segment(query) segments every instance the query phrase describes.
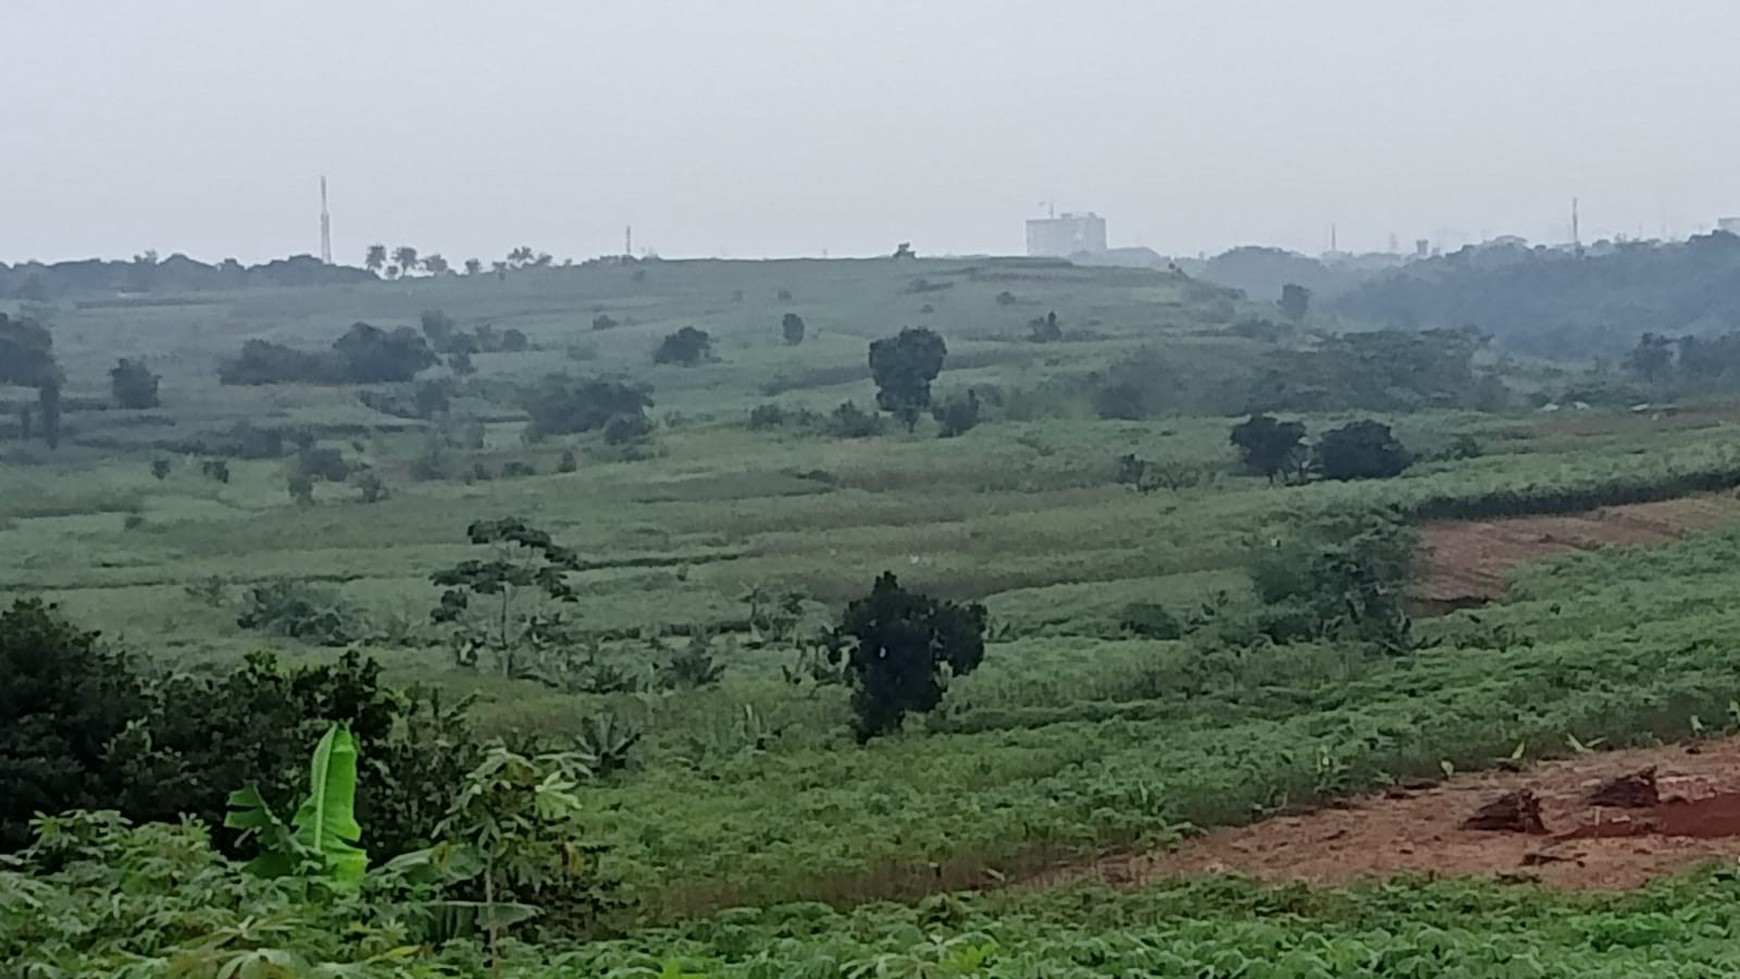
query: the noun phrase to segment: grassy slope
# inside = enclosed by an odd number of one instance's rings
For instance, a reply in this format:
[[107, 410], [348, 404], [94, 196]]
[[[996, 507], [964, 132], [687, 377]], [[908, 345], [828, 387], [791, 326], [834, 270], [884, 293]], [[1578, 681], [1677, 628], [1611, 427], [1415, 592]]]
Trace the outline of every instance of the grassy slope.
[[[111, 357], [142, 356], [166, 376], [162, 411], [73, 415], [73, 443], [48, 464], [0, 468], [0, 591], [45, 591], [82, 620], [168, 657], [229, 658], [262, 643], [234, 627], [234, 610], [201, 605], [183, 587], [194, 578], [322, 577], [378, 616], [419, 620], [434, 599], [427, 572], [464, 555], [463, 526], [481, 515], [524, 514], [602, 566], [581, 576], [583, 621], [598, 628], [674, 627], [741, 617], [740, 594], [753, 583], [804, 588], [816, 622], [885, 568], [930, 591], [984, 599], [1009, 635], [923, 731], [859, 751], [843, 744], [841, 692], [792, 689], [778, 679], [786, 651], [741, 650], [718, 690], [586, 699], [447, 672], [440, 652], [381, 651], [399, 676], [481, 688], [489, 724], [564, 731], [598, 708], [629, 714], [649, 730], [644, 769], [596, 789], [590, 800], [619, 870], [664, 911], [809, 896], [849, 901], [975, 882], [1065, 854], [1167, 838], [1184, 824], [1234, 821], [1454, 761], [1466, 768], [1526, 740], [1539, 752], [1578, 737], [1679, 733], [1689, 712], [1711, 717], [1740, 690], [1719, 639], [1738, 628], [1703, 579], [1658, 589], [1677, 564], [1605, 586], [1633, 599], [1615, 621], [1613, 599], [1546, 594], [1500, 613], [1537, 642], [1513, 649], [1461, 616], [1439, 625], [1456, 643], [1397, 663], [1314, 647], [1206, 658], [1182, 644], [1117, 639], [1122, 606], [1140, 599], [1186, 609], [1214, 591], [1241, 589], [1240, 558], [1249, 543], [1303, 514], [1470, 495], [1505, 486], [1524, 493], [1733, 466], [1720, 415], [1647, 424], [1626, 417], [1569, 425], [1442, 413], [1394, 419], [1405, 442], [1421, 447], [1472, 431], [1489, 447], [1483, 459], [1427, 465], [1388, 483], [1284, 489], [1228, 474], [1192, 490], [1141, 497], [1112, 484], [1113, 460], [1125, 451], [1228, 467], [1225, 417], [1120, 422], [1071, 417], [990, 423], [954, 441], [898, 435], [854, 443], [748, 432], [740, 422], [770, 384], [787, 389], [778, 400], [824, 410], [848, 396], [868, 403], [864, 344], [904, 323], [932, 323], [950, 340], [952, 364], [937, 386], [1034, 386], [1152, 344], [1189, 374], [1252, 361], [1261, 347], [1220, 333], [1226, 300], [1157, 274], [999, 267], [975, 280], [957, 273], [972, 262], [665, 263], [637, 282], [623, 269], [211, 297], [203, 306], [63, 310], [55, 324], [74, 395], [100, 394]], [[654, 459], [631, 463], [588, 461], [577, 473], [482, 483], [410, 483], [396, 475], [423, 439], [340, 390], [219, 388], [210, 366], [252, 335], [320, 345], [357, 318], [396, 326], [435, 306], [462, 320], [526, 329], [540, 351], [477, 357], [482, 379], [522, 380], [554, 368], [630, 372], [653, 380], [665, 423]], [[370, 507], [327, 485], [312, 511], [290, 507], [279, 462], [237, 463], [229, 486], [205, 482], [186, 459], [161, 483], [150, 476], [151, 439], [221, 428], [241, 418], [363, 428], [342, 437], [392, 476], [394, 497]], [[715, 332], [721, 362], [689, 370], [646, 364], [659, 336], [689, 322]], [[1050, 309], [1098, 340], [1042, 346], [1019, 342], [1026, 319]], [[557, 446], [522, 448], [516, 421], [491, 425], [489, 461], [528, 457], [549, 473]], [[790, 307], [809, 321], [810, 339], [795, 349], [778, 344], [778, 317]], [[957, 285], [918, 296], [905, 291], [915, 275]], [[594, 310], [626, 322], [611, 332], [590, 330]]]

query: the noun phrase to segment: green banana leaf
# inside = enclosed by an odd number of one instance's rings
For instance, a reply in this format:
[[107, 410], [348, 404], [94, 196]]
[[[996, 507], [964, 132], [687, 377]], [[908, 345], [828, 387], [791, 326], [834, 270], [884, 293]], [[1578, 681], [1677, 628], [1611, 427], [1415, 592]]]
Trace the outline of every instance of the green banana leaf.
[[354, 739], [346, 727], [334, 724], [315, 747], [311, 762], [309, 794], [295, 813], [292, 830], [270, 810], [253, 785], [231, 793], [228, 800], [231, 808], [224, 825], [251, 831], [258, 837], [261, 852], [247, 867], [258, 875], [272, 877], [292, 874], [303, 856], [318, 857], [333, 880], [350, 884], [361, 880], [367, 868], [367, 853], [356, 845], [362, 834], [354, 813], [358, 755]]

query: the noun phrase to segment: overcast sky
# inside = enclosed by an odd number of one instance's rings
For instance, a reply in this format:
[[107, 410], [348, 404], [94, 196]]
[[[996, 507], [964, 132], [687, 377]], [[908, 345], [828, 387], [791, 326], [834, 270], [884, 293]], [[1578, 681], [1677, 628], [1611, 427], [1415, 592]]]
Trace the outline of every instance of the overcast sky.
[[1570, 197], [1581, 197], [1584, 235], [1691, 233], [1740, 208], [1740, 3], [1726, 0], [717, 0], [0, 0], [0, 260], [128, 256], [145, 249], [248, 261], [318, 250], [318, 175], [331, 178], [335, 251], [354, 264], [371, 241], [488, 260], [521, 243], [575, 259], [621, 250], [624, 226], [665, 257], [875, 254], [910, 239], [921, 253], [1020, 252], [1023, 220], [1043, 212], [1042, 201], [1106, 216], [1112, 240], [1184, 255], [1253, 241], [1321, 252], [1335, 223], [1343, 249], [1385, 248], [1390, 235], [1457, 241], [1512, 232], [1543, 241], [1568, 238]]

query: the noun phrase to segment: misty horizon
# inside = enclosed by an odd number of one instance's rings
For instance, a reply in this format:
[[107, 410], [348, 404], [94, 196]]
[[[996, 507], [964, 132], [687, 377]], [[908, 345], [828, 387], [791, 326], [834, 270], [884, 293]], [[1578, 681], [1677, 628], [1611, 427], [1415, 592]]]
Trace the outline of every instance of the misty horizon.
[[520, 244], [575, 260], [621, 252], [626, 225], [636, 244], [667, 258], [874, 257], [910, 240], [920, 254], [1021, 254], [1024, 221], [1055, 209], [1104, 215], [1112, 244], [1183, 256], [1260, 243], [1315, 254], [1329, 249], [1332, 226], [1342, 251], [1408, 250], [1419, 237], [1446, 248], [1511, 233], [1542, 243], [1569, 240], [1570, 198], [1582, 199], [1582, 237], [1686, 237], [1740, 210], [1727, 166], [1737, 142], [1717, 97], [1740, 82], [1740, 67], [1725, 49], [1740, 12], [1708, 1], [1657, 8], [1554, 0], [1519, 9], [1346, 0], [1312, 5], [1090, 2], [1064, 7], [980, 3], [864, 9], [786, 0], [741, 15], [656, 2], [621, 9], [501, 3], [484, 19], [452, 2], [355, 7], [328, 1], [240, 10], [189, 0], [118, 10], [89, 3], [10, 0], [7, 18], [21, 37], [56, 37], [56, 44], [19, 44], [0, 68], [0, 83], [34, 94], [10, 113], [12, 152], [0, 157], [0, 262], [122, 257], [147, 251], [250, 262], [318, 251], [319, 177], [330, 179], [335, 261], [356, 266], [373, 242], [487, 261]]

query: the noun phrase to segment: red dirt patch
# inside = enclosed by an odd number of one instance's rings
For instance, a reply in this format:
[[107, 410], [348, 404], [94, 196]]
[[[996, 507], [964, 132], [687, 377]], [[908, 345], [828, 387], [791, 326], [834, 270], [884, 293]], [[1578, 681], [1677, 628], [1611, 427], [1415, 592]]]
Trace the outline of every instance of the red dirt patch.
[[[1169, 852], [1116, 856], [1044, 876], [1044, 885], [1090, 878], [1120, 884], [1182, 874], [1239, 871], [1263, 880], [1333, 883], [1410, 871], [1531, 878], [1563, 888], [1626, 889], [1711, 858], [1740, 858], [1740, 738], [1698, 744], [1696, 754], [1681, 746], [1611, 752], [1546, 763], [1526, 772], [1493, 772], [1460, 776], [1420, 792], [1396, 791], [1303, 816], [1275, 817], [1250, 826], [1213, 831]], [[1547, 836], [1464, 828], [1464, 823], [1496, 798], [1531, 794]], [[1592, 794], [1621, 777], [1653, 768], [1663, 802], [1622, 813], [1590, 804]]]
[[1445, 612], [1495, 600], [1504, 596], [1506, 572], [1518, 565], [1570, 550], [1588, 550], [1603, 546], [1652, 544], [1672, 539], [1692, 530], [1708, 529], [1740, 518], [1740, 501], [1726, 496], [1702, 496], [1665, 501], [1601, 508], [1581, 514], [1486, 521], [1453, 521], [1429, 523], [1421, 529], [1427, 568], [1423, 579], [1412, 591], [1413, 598], [1427, 611]]

